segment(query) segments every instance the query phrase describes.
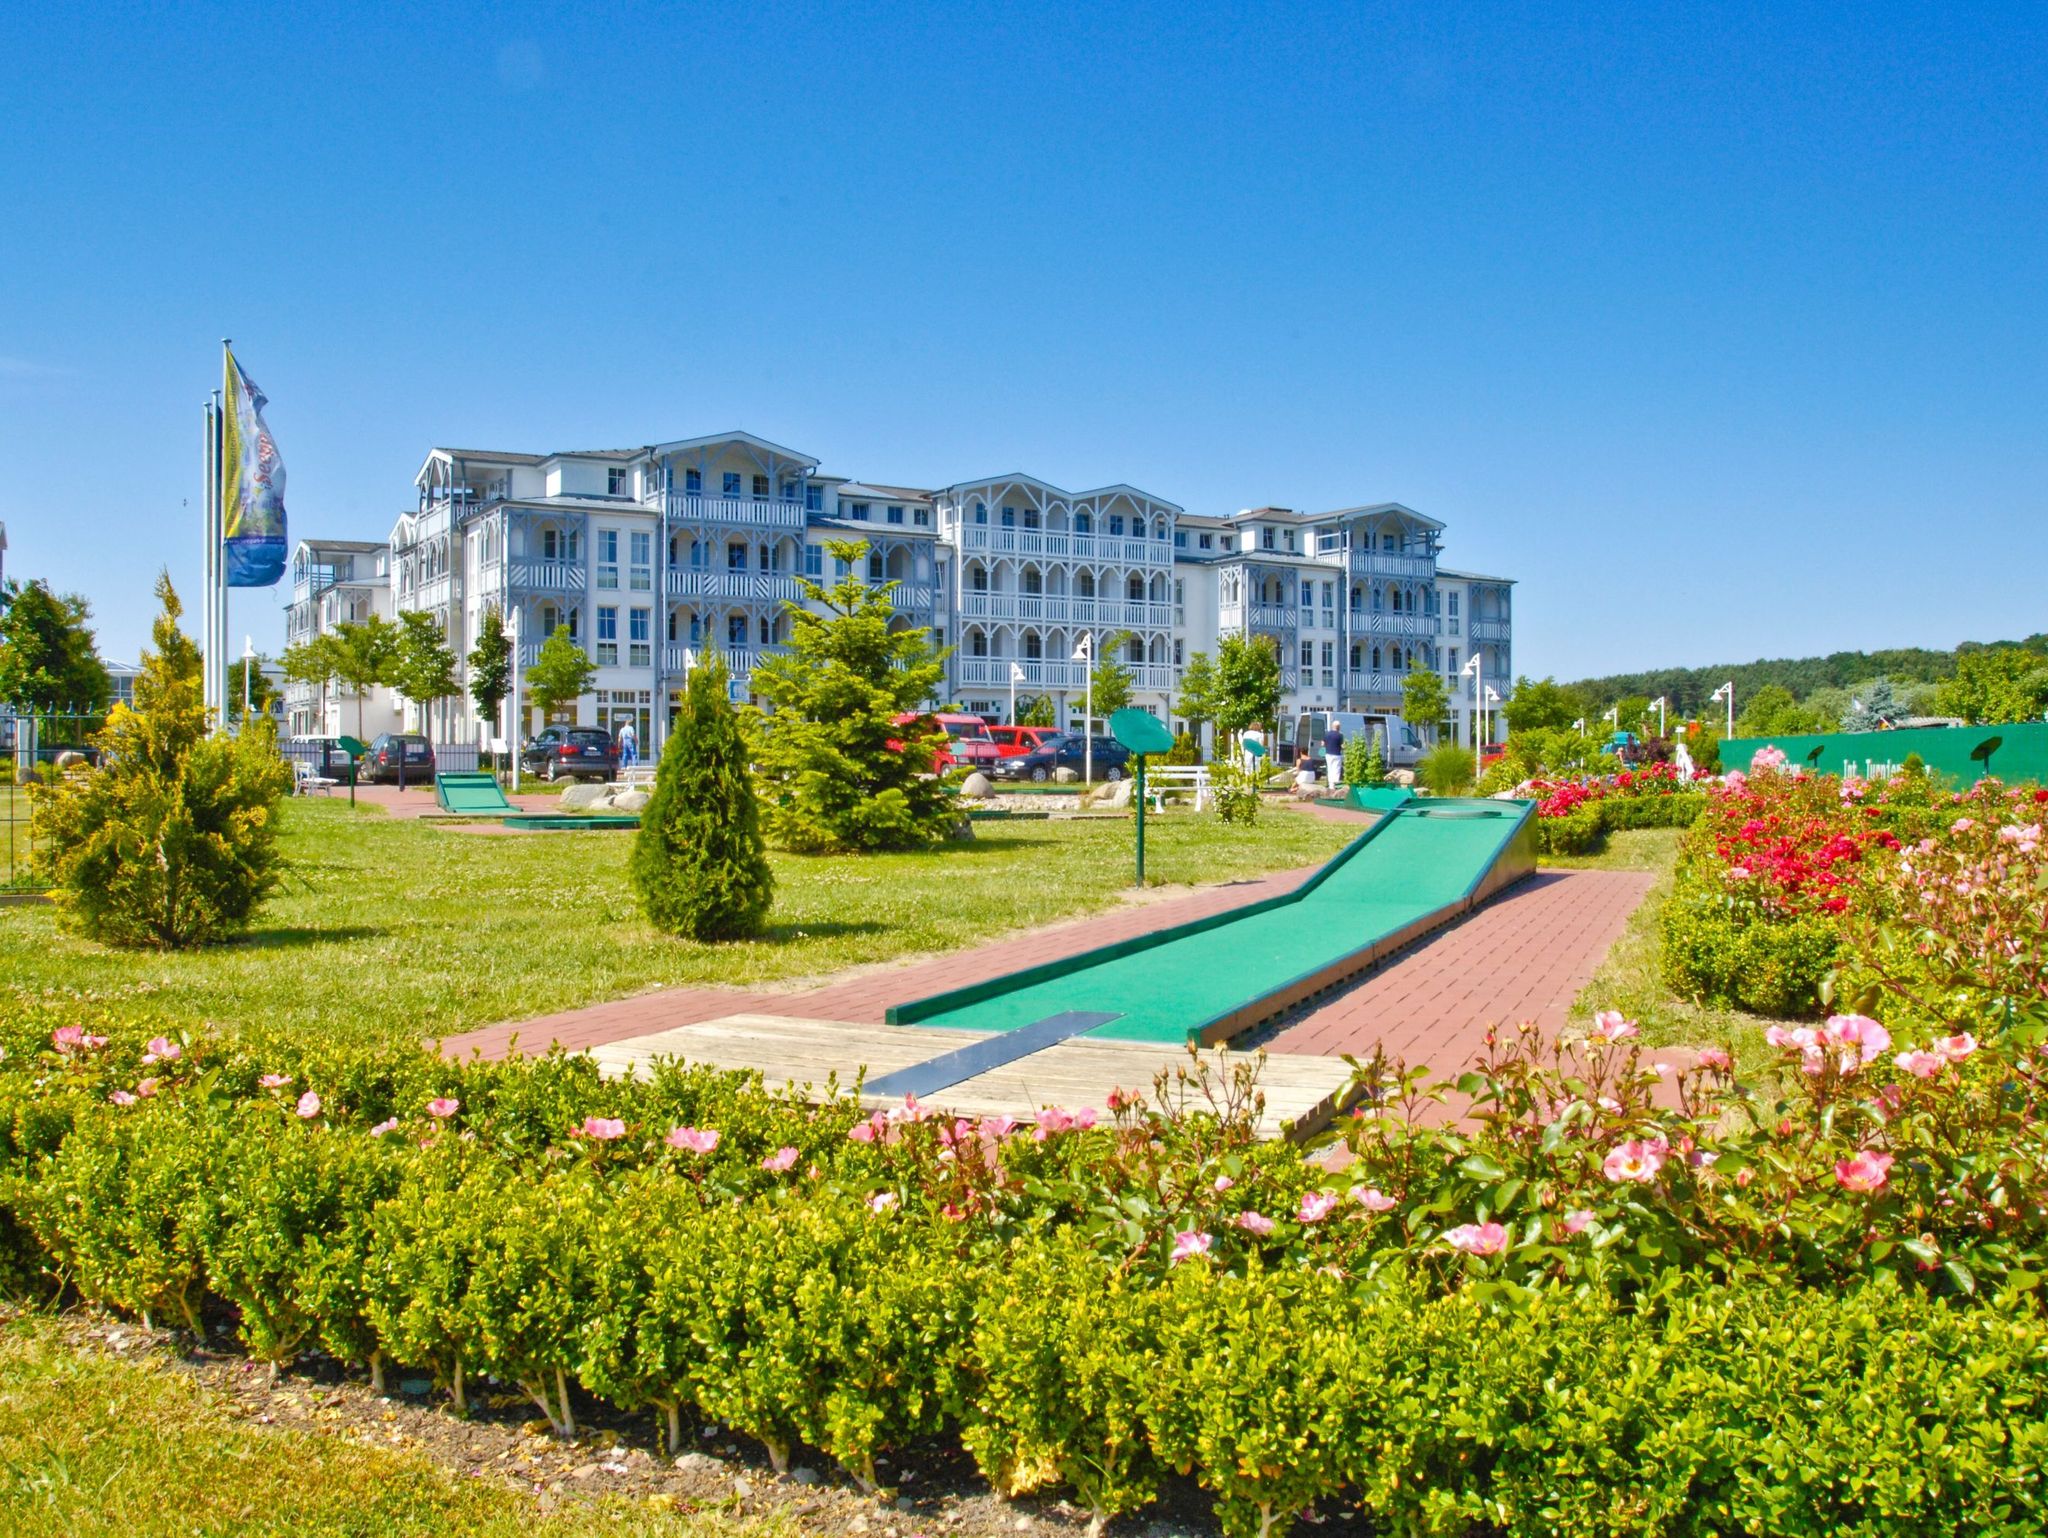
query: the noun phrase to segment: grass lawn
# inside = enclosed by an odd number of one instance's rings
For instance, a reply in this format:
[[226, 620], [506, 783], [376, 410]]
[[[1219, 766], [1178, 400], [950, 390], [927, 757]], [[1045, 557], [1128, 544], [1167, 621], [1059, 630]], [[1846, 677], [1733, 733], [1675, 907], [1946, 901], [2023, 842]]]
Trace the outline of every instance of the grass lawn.
[[1617, 1009], [1640, 1023], [1645, 1046], [1722, 1044], [1740, 1048], [1760, 1049], [1763, 1030], [1776, 1021], [1735, 1010], [1708, 1006], [1675, 993], [1664, 980], [1659, 915], [1671, 891], [1681, 829], [1639, 829], [1610, 833], [1605, 851], [1591, 856], [1543, 858], [1545, 868], [1632, 870], [1654, 872], [1656, 881], [1601, 967], [1573, 1004], [1574, 1018], [1589, 1018], [1596, 1010]]
[[[916, 854], [857, 857], [774, 856], [777, 893], [770, 931], [759, 940], [717, 947], [660, 936], [643, 921], [624, 871], [633, 834], [577, 831], [504, 835], [466, 833], [325, 799], [286, 802], [281, 840], [292, 870], [248, 936], [226, 945], [177, 955], [114, 951], [65, 935], [46, 906], [0, 908], [0, 975], [16, 991], [88, 995], [152, 1026], [212, 1024], [249, 1031], [421, 1039], [676, 984], [781, 984], [868, 963], [968, 946], [1011, 931], [1113, 906], [1131, 884], [1133, 831], [1126, 821], [977, 823], [975, 839]], [[1155, 884], [1216, 882], [1324, 861], [1358, 830], [1275, 811], [1250, 828], [1229, 828], [1209, 817], [1159, 818], [1147, 827], [1147, 872]]]
[[14, 1538], [84, 1538], [104, 1534], [135, 1538], [203, 1535], [469, 1535], [473, 1538], [581, 1538], [594, 1530], [636, 1538], [657, 1533], [686, 1538], [789, 1532], [788, 1525], [717, 1516], [680, 1517], [639, 1501], [574, 1502], [547, 1516], [535, 1497], [498, 1479], [457, 1479], [418, 1452], [325, 1435], [249, 1425], [227, 1399], [151, 1356], [130, 1362], [73, 1346], [51, 1319], [29, 1314], [0, 1323], [0, 1529]]

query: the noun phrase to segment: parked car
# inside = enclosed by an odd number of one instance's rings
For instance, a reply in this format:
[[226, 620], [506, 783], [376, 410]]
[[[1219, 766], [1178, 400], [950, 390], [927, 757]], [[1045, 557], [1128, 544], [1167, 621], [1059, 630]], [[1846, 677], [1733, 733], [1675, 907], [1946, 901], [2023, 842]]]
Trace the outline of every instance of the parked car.
[[939, 712], [924, 716], [908, 713], [897, 716], [893, 724], [900, 727], [921, 721], [931, 721], [948, 735], [949, 742], [934, 754], [934, 770], [942, 775], [960, 763], [990, 771], [1000, 757], [999, 749], [986, 724], [979, 716], [952, 712]]
[[557, 725], [547, 727], [526, 742], [522, 751], [522, 770], [553, 782], [565, 778], [611, 780], [617, 767], [617, 746], [608, 732], [600, 728], [583, 728]]
[[434, 754], [425, 736], [409, 733], [382, 733], [372, 740], [365, 758], [361, 778], [368, 783], [424, 783], [432, 780], [434, 773]]
[[1013, 757], [1027, 753], [1062, 734], [1057, 728], [1036, 726], [992, 725], [987, 728], [990, 737], [996, 742], [1001, 757]]
[[[1088, 765], [1087, 739], [1076, 732], [1055, 735], [1024, 754], [998, 759], [992, 773], [999, 778], [1028, 780], [1042, 783], [1052, 779], [1057, 768], [1070, 768], [1080, 775]], [[1112, 737], [1098, 735], [1092, 738], [1092, 767], [1097, 778], [1113, 782], [1124, 778], [1131, 754]]]

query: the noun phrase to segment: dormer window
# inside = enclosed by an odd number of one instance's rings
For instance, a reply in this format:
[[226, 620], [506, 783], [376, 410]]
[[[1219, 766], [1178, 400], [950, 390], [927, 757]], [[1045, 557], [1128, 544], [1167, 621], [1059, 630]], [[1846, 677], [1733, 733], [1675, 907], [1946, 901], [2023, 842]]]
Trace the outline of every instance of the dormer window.
[[1275, 531], [1270, 527], [1261, 529], [1261, 544], [1263, 549], [1272, 551], [1275, 547]]
[[627, 473], [623, 468], [609, 467], [607, 471], [607, 495], [622, 496], [627, 492]]

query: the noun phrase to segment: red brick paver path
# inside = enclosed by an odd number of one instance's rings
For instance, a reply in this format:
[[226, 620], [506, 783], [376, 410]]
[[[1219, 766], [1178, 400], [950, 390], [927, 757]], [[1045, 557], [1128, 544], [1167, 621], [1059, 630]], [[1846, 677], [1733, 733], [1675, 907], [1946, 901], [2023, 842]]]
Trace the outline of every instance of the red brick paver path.
[[[1634, 872], [1542, 871], [1472, 917], [1423, 941], [1358, 983], [1259, 1036], [1263, 1045], [1288, 1053], [1363, 1055], [1383, 1040], [1390, 1054], [1449, 1074], [1469, 1062], [1489, 1025], [1534, 1020], [1555, 1031], [1647, 891], [1653, 878]], [[1284, 893], [1308, 878], [1313, 866], [1041, 928], [973, 950], [902, 964], [859, 969], [820, 986], [782, 991], [704, 987], [675, 988], [466, 1033], [442, 1044], [450, 1053], [501, 1056], [513, 1049], [534, 1053], [557, 1041], [571, 1050], [739, 1013], [762, 1012], [816, 1019], [880, 1022], [888, 1005], [991, 977]]]
[[1425, 939], [1343, 992], [1261, 1034], [1261, 1043], [1276, 1052], [1365, 1055], [1382, 1044], [1389, 1056], [1445, 1074], [1462, 1069], [1477, 1054], [1488, 1026], [1534, 1021], [1553, 1034], [1564, 1024], [1573, 1000], [1596, 971], [1654, 881], [1644, 872], [1544, 870], [1525, 880], [1466, 919]]

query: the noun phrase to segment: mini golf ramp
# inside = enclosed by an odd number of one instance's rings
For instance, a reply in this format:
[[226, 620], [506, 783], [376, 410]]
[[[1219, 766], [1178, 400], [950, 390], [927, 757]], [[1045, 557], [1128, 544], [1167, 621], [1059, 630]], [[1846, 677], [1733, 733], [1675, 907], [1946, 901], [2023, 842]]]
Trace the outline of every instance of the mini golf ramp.
[[443, 811], [456, 814], [492, 816], [509, 813], [515, 810], [507, 800], [493, 775], [484, 772], [438, 773], [435, 781], [436, 801]]
[[1097, 1012], [1117, 1017], [1086, 1034], [1098, 1039], [1215, 1044], [1349, 981], [1432, 929], [1455, 920], [1535, 868], [1534, 804], [1526, 801], [1403, 798], [1380, 812], [1378, 820], [1294, 893], [1005, 976], [889, 1008], [888, 1023], [994, 1033], [1010, 1032], [1062, 1013]]

